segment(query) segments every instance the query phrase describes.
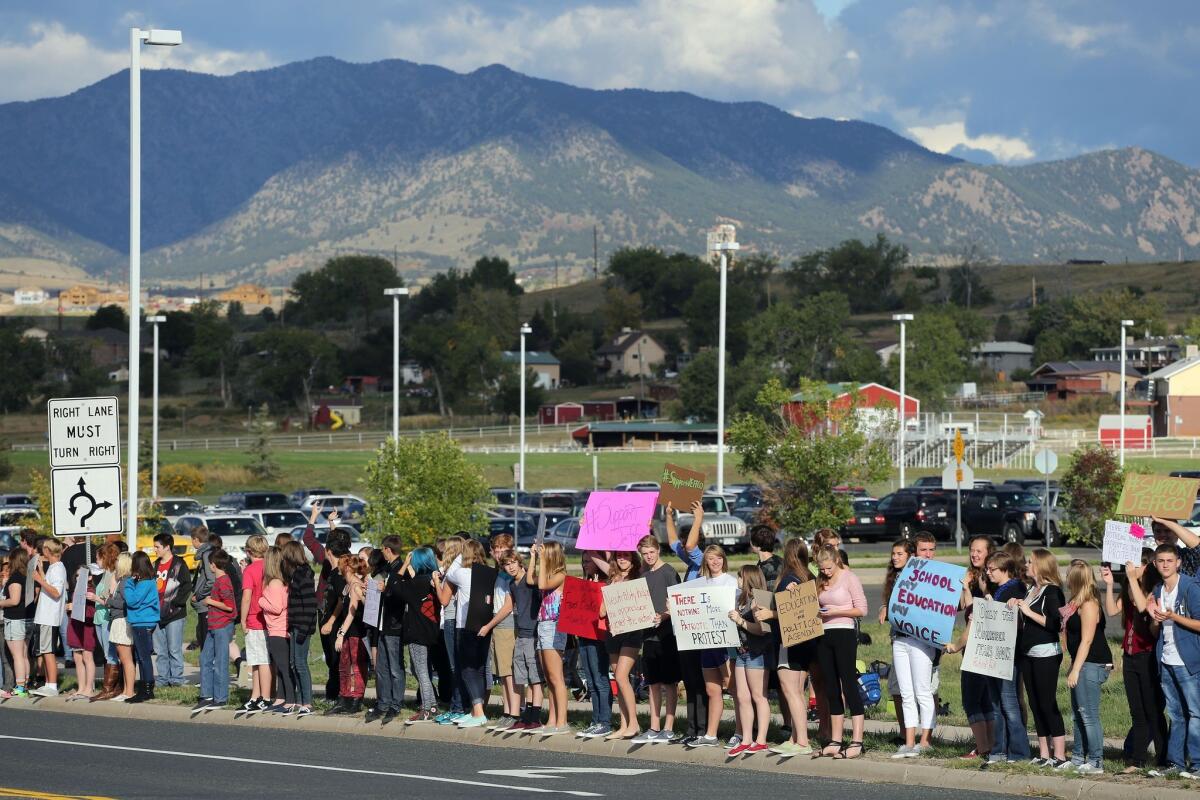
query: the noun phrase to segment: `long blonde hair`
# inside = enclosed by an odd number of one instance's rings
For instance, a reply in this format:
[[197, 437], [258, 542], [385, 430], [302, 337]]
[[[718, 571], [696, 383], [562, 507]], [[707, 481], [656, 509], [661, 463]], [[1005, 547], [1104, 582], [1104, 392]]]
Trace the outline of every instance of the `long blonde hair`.
[[708, 546], [703, 550], [700, 573], [702, 577], [711, 578], [715, 577], [712, 573], [708, 565], [708, 556], [711, 554], [719, 554], [722, 560], [722, 574], [728, 572], [728, 561], [727, 556], [724, 550], [720, 545], [713, 544]]
[[440, 566], [443, 572], [452, 564], [456, 557], [462, 554], [465, 540], [461, 537], [455, 536], [451, 536], [444, 541], [442, 551], [440, 562]]
[[[832, 561], [840, 570], [844, 567], [838, 549], [828, 544], [820, 546], [817, 550], [815, 560], [819, 568], [821, 561]], [[818, 580], [818, 588], [822, 590], [826, 588], [829, 580], [824, 573], [819, 571]]]
[[464, 568], [469, 568], [475, 564], [486, 564], [487, 556], [486, 552], [482, 545], [477, 541], [473, 539], [468, 539], [462, 545], [462, 557], [461, 566]]
[[1099, 603], [1099, 595], [1092, 566], [1085, 561], [1073, 560], [1068, 570], [1066, 582], [1068, 599], [1078, 607], [1090, 602]]
[[283, 581], [282, 558], [281, 550], [276, 547], [270, 547], [264, 557], [263, 576], [264, 585], [267, 585], [276, 580]]
[[1029, 556], [1029, 564], [1032, 568], [1035, 580], [1039, 583], [1045, 585], [1053, 585], [1061, 587], [1061, 576], [1056, 557], [1050, 550], [1043, 548], [1035, 548]]
[[541, 559], [543, 571], [545, 575], [549, 576], [565, 572], [566, 570], [565, 558], [561, 545], [555, 541], [545, 541], [542, 546]]
[[119, 581], [130, 576], [131, 572], [132, 557], [129, 552], [121, 552], [117, 557], [114, 575], [114, 580]]

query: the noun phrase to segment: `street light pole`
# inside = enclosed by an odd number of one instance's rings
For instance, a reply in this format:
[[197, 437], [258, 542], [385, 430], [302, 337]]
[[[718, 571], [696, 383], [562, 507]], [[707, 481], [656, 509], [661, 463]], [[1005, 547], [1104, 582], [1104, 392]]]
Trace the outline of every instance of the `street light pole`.
[[717, 442], [717, 494], [723, 494], [724, 482], [725, 422], [726, 305], [727, 289], [727, 253], [740, 250], [738, 242], [720, 242], [714, 246], [720, 254], [718, 353]]
[[398, 443], [399, 423], [399, 392], [400, 380], [399, 357], [399, 309], [400, 297], [409, 295], [408, 287], [397, 287], [384, 289], [385, 296], [391, 296], [393, 301], [393, 398], [392, 421], [392, 438], [394, 443]]
[[898, 412], [899, 472], [899, 485], [902, 489], [906, 484], [905, 472], [906, 468], [905, 436], [906, 430], [906, 323], [914, 319], [913, 314], [893, 314], [892, 319], [900, 323], [900, 341], [899, 345], [900, 367], [900, 378]]
[[158, 472], [159, 458], [158, 454], [159, 404], [159, 324], [166, 321], [166, 317], [161, 315], [145, 317], [145, 321], [153, 324], [153, 334], [152, 405], [152, 454], [151, 477], [151, 500], [157, 500], [159, 496], [158, 485]]
[[130, 551], [137, 550], [138, 483], [138, 396], [140, 389], [140, 331], [141, 309], [140, 286], [141, 178], [140, 49], [143, 42], [149, 45], [174, 46], [182, 43], [181, 31], [130, 28], [130, 160], [129, 167], [130, 187], [130, 230], [129, 339], [128, 343], [129, 361], [127, 424], [128, 430], [127, 461], [126, 535]]
[[527, 323], [522, 323], [520, 330], [520, 368], [519, 381], [520, 391], [519, 448], [519, 470], [518, 491], [524, 491], [526, 479], [525, 468], [526, 440], [525, 433], [526, 389], [525, 385], [526, 377], [526, 357], [525, 352], [527, 335], [532, 333], [532, 327]]
[[1125, 425], [1126, 385], [1126, 344], [1127, 338], [1126, 334], [1127, 328], [1134, 324], [1134, 320], [1122, 319], [1121, 324], [1121, 333], [1120, 352], [1121, 368], [1119, 394], [1120, 409], [1119, 458], [1119, 464], [1123, 469], [1125, 462], [1125, 440], [1126, 436]]

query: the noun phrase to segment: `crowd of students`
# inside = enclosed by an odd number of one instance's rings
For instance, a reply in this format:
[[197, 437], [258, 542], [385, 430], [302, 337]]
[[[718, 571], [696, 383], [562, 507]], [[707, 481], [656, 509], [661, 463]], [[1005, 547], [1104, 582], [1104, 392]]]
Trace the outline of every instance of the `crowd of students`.
[[[196, 636], [200, 652], [199, 713], [228, 707], [230, 662], [249, 667], [251, 691], [238, 713], [306, 716], [313, 713], [313, 687], [308, 665], [311, 639], [317, 636], [329, 674], [325, 689], [331, 715], [363, 714], [368, 672], [373, 669], [377, 696], [363, 719], [389, 724], [405, 711], [406, 659], [417, 684], [415, 711], [403, 720], [544, 737], [561, 735], [727, 749], [730, 756], [761, 754], [854, 760], [864, 753], [865, 710], [857, 666], [860, 621], [868, 615], [868, 601], [834, 530], [818, 531], [811, 548], [800, 538], [789, 539], [778, 556], [773, 533], [754, 532], [751, 545], [759, 560], [732, 573], [723, 548], [701, 543], [703, 510], [697, 502], [692, 527], [681, 540], [669, 505], [666, 517], [667, 545], [684, 566], [682, 578], [651, 534], [634, 551], [581, 554], [583, 578], [608, 584], [645, 578], [656, 614], [653, 628], [599, 638], [569, 637], [557, 628], [568, 562], [559, 543], [535, 543], [526, 562], [507, 535], [494, 536], [487, 547], [469, 536], [451, 536], [405, 553], [400, 538], [389, 536], [367, 555], [353, 555], [334, 513], [324, 544], [315, 533], [318, 505], [302, 538], [249, 536], [244, 566], [230, 558], [218, 537], [199, 527], [191, 534], [198, 564], [191, 571], [175, 553], [173, 536], [155, 537], [156, 560], [113, 541], [96, 548], [90, 564], [83, 541], [59, 541], [27, 533], [5, 563], [0, 598], [7, 652], [4, 697], [59, 694], [56, 654], [60, 638], [73, 659], [78, 683], [68, 700], [143, 702], [159, 687], [183, 684], [184, 625], [189, 604], [197, 617]], [[1126, 746], [1127, 771], [1192, 778], [1200, 757], [1200, 539], [1172, 521], [1153, 521], [1158, 546], [1118, 575], [1074, 559], [1064, 573], [1049, 549], [996, 548], [987, 536], [971, 539], [961, 602], [966, 624], [959, 639], [941, 649], [892, 629], [889, 683], [903, 740], [892, 758], [916, 758], [929, 749], [939, 707], [940, 661], [967, 648], [974, 602], [986, 597], [1019, 610], [1020, 626], [1013, 674], [1001, 679], [961, 671], [961, 697], [976, 747], [965, 756], [982, 764], [1029, 761], [1037, 766], [1089, 775], [1103, 770], [1100, 689], [1113, 669], [1114, 657], [1104, 632], [1106, 615], [1121, 617], [1124, 685], [1132, 724]], [[670, 618], [668, 591], [683, 580], [734, 588], [737, 647], [679, 650]], [[784, 648], [772, 610], [755, 601], [755, 590], [798, 591], [815, 580], [823, 632], [813, 640]], [[932, 535], [894, 543], [877, 619], [887, 623], [891, 590], [910, 558], [937, 558]], [[577, 731], [567, 724], [571, 660], [576, 659], [592, 704], [589, 724]], [[1057, 693], [1065, 646], [1074, 737], [1070, 758]], [[735, 734], [723, 744], [717, 737], [726, 693], [735, 699]], [[771, 692], [778, 696], [786, 740], [768, 742]], [[648, 691], [647, 730], [640, 730], [636, 669]], [[490, 720], [485, 709], [495, 683], [500, 685], [501, 716]], [[674, 732], [682, 682], [687, 700], [686, 731]], [[809, 740], [810, 692], [816, 708], [818, 745]], [[1038, 754], [1031, 753], [1026, 707], [1036, 729]], [[244, 652], [234, 639], [236, 625], [244, 629]], [[98, 691], [96, 666], [105, 667]]]

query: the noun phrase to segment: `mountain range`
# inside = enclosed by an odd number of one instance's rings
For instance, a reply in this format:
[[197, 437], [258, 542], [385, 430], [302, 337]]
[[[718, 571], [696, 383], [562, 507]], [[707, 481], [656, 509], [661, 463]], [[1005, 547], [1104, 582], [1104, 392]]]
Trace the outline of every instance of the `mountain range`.
[[[148, 278], [187, 279], [203, 273], [278, 282], [337, 253], [370, 252], [397, 258], [402, 268], [421, 273], [469, 263], [482, 254], [505, 255], [522, 269], [591, 263], [595, 226], [601, 250], [644, 244], [696, 252], [704, 247], [704, 232], [718, 221], [736, 223], [743, 246], [789, 259], [809, 250], [881, 231], [925, 261], [949, 261], [969, 247], [986, 258], [1005, 262], [1061, 261], [1068, 258], [1150, 260], [1200, 254], [1200, 171], [1134, 147], [1021, 166], [979, 166], [927, 150], [885, 128], [864, 122], [801, 118], [760, 102], [721, 103], [678, 92], [583, 89], [490, 66], [468, 74], [397, 60], [360, 64], [322, 58], [224, 77], [170, 70], [143, 73], [143, 265]], [[128, 234], [128, 75], [123, 71], [64, 97], [0, 105], [0, 257], [48, 258], [99, 273], [123, 270]]]

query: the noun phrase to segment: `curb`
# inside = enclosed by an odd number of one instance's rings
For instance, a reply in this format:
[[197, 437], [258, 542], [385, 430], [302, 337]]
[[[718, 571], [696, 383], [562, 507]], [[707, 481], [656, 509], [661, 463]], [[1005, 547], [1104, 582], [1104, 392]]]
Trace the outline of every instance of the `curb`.
[[242, 720], [229, 712], [212, 712], [192, 717], [188, 708], [155, 704], [73, 703], [49, 698], [37, 701], [6, 701], [0, 707], [24, 711], [39, 711], [75, 715], [210, 725], [240, 725], [266, 730], [288, 729], [314, 733], [331, 733], [455, 743], [464, 745], [550, 751], [661, 762], [775, 772], [817, 778], [960, 789], [1016, 795], [1103, 800], [1127, 800], [1135, 792], [1141, 800], [1196, 800], [1196, 790], [1177, 788], [1137, 779], [1103, 781], [946, 768], [939, 766], [857, 759], [853, 763], [803, 757], [784, 759], [774, 755], [762, 759], [748, 758], [728, 759], [722, 750], [711, 748], [688, 750], [678, 746], [634, 745], [561, 736], [543, 738], [423, 724], [407, 726], [397, 722], [385, 728], [377, 724], [365, 725], [359, 716], [311, 717], [304, 720], [266, 718], [258, 714]]

